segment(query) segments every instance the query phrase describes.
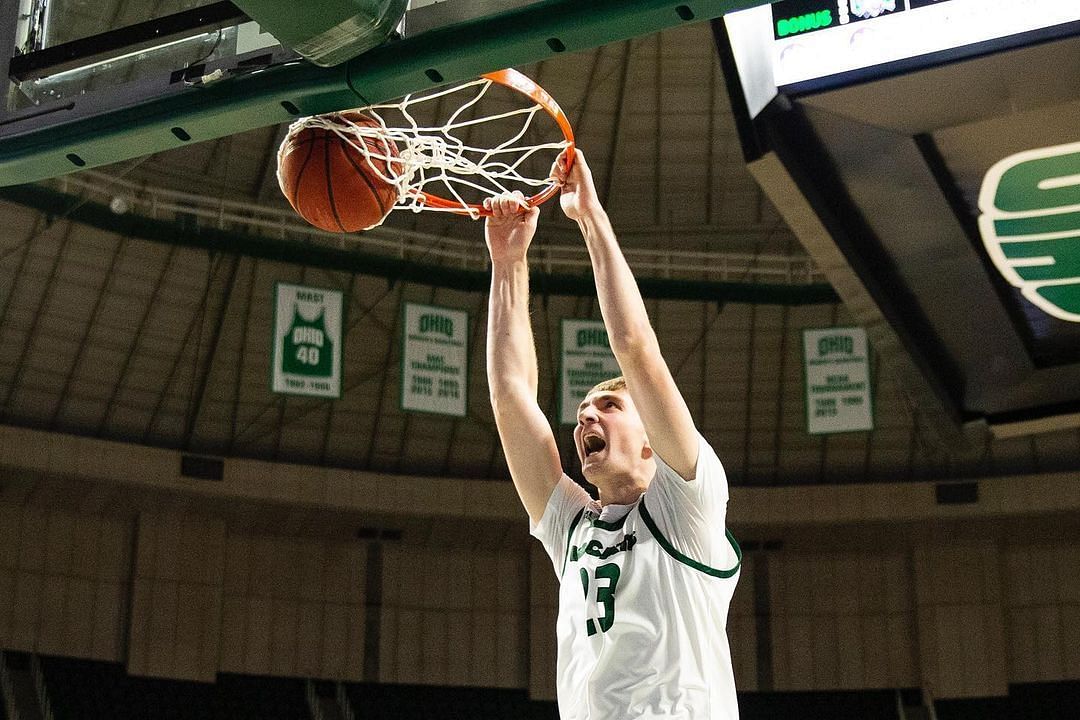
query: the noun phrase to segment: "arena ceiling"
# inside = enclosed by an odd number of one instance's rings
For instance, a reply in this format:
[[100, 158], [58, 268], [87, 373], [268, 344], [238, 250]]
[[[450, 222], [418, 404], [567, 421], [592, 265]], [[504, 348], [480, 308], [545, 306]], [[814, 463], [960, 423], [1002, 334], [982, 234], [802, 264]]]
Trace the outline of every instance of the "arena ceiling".
[[[276, 187], [275, 154], [286, 128], [264, 128], [4, 193], [0, 253], [0, 423], [183, 450], [196, 455], [255, 458], [404, 474], [505, 480], [508, 476], [487, 400], [484, 341], [486, 252], [480, 223], [446, 215], [394, 213], [381, 230], [350, 238], [313, 236], [299, 225]], [[802, 329], [855, 324], [746, 168], [710, 24], [699, 23], [519, 68], [560, 101], [596, 174], [597, 186], [639, 277], [665, 354], [702, 432], [716, 447], [735, 485], [774, 485], [940, 479], [1072, 469], [1080, 439], [1077, 429], [995, 440], [977, 426], [966, 429], [967, 445], [943, 444], [889, 366], [873, 359], [874, 431], [829, 436], [807, 434], [801, 340]], [[274, 394], [269, 379], [273, 287], [281, 281], [342, 290], [346, 301], [343, 394], [333, 401]], [[468, 405], [463, 419], [405, 412], [399, 403], [402, 304], [411, 301], [464, 309], [470, 317]], [[533, 322], [541, 368], [539, 403], [555, 416], [560, 319], [600, 318], [578, 232], [551, 202], [544, 206], [532, 261], [559, 282], [534, 287]], [[576, 472], [570, 427], [555, 426], [568, 471]]]

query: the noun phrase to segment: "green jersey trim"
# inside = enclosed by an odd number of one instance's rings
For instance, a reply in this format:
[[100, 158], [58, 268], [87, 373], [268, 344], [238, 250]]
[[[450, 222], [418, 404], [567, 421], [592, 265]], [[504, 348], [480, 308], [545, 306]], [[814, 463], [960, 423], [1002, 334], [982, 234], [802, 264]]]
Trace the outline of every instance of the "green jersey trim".
[[716, 569], [703, 564], [679, 552], [661, 532], [650, 515], [645, 505], [645, 496], [643, 495], [639, 504], [640, 514], [647, 527], [657, 540], [661, 547], [674, 559], [690, 567], [713, 577], [724, 579], [734, 576], [740, 568], [742, 559], [742, 551], [736, 540], [730, 531], [726, 529], [726, 536], [735, 551], [737, 559], [735, 566], [727, 570]]
[[591, 525], [596, 528], [603, 530], [618, 530], [623, 527], [630, 513], [628, 511], [623, 517], [613, 522], [607, 522], [597, 519], [591, 520]]
[[571, 547], [571, 540], [574, 530], [584, 514], [586, 508], [582, 507], [578, 512], [571, 523], [567, 534], [566, 547], [562, 568], [560, 572], [560, 577], [564, 574], [567, 560]]

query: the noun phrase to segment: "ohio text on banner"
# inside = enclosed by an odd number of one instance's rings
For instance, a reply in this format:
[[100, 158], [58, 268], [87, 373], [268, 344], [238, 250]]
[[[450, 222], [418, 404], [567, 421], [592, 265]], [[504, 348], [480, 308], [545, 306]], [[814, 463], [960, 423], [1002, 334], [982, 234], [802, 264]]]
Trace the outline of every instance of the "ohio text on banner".
[[271, 355], [271, 388], [273, 392], [318, 397], [341, 398], [342, 360], [343, 295], [340, 291], [277, 282], [275, 286], [275, 309]]
[[807, 425], [809, 434], [821, 434], [873, 430], [873, 418], [870, 385], [867, 336], [863, 328], [823, 328], [803, 331], [806, 391]]
[[402, 409], [461, 417], [465, 416], [467, 405], [468, 312], [443, 307], [405, 302], [403, 310], [401, 403]]
[[602, 321], [584, 320], [561, 320], [560, 397], [560, 423], [573, 425], [577, 422], [577, 407], [589, 390], [598, 383], [622, 374], [610, 347], [607, 333]]

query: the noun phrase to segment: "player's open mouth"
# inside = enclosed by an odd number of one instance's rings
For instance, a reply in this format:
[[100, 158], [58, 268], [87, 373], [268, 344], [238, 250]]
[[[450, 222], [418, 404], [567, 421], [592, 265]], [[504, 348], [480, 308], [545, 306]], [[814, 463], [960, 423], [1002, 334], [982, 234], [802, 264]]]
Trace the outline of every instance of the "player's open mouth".
[[602, 451], [606, 447], [606, 443], [599, 435], [587, 435], [582, 438], [582, 441], [585, 457], [588, 457], [594, 453]]

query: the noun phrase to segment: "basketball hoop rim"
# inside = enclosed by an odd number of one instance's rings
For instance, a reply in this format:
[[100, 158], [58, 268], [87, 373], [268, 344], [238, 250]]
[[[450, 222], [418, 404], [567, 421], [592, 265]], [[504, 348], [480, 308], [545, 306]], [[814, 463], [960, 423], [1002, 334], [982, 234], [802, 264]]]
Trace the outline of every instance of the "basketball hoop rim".
[[[551, 95], [535, 82], [523, 74], [511, 68], [484, 73], [481, 77], [526, 96], [543, 109], [556, 123], [568, 144], [566, 149], [567, 171], [572, 167], [574, 160], [574, 135], [570, 122], [561, 108]], [[487, 217], [492, 215], [491, 211], [478, 204], [461, 203], [421, 190], [417, 192], [420, 197], [420, 205], [474, 217]], [[561, 186], [554, 182], [547, 187], [525, 200], [531, 208], [542, 204], [559, 192]]]

